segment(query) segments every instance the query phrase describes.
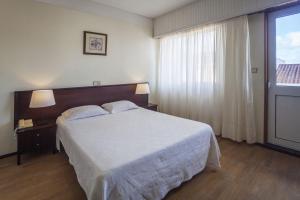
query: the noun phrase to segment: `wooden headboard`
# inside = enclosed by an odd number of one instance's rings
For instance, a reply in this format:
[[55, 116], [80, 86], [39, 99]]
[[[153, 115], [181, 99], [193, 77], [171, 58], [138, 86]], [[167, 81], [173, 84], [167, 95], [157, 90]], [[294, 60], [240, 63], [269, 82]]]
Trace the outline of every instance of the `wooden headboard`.
[[131, 101], [140, 106], [147, 105], [148, 103], [148, 94], [138, 95], [135, 94], [137, 83], [132, 84], [110, 85], [91, 87], [62, 88], [58, 89], [53, 89], [56, 105], [51, 107], [41, 108], [29, 108], [29, 105], [32, 93], [32, 90], [28, 91], [16, 91], [14, 94], [14, 122], [15, 127], [19, 119], [47, 120], [52, 119], [56, 119], [61, 113], [70, 108], [78, 106], [87, 105], [101, 105], [104, 103], [121, 100], [127, 100]]

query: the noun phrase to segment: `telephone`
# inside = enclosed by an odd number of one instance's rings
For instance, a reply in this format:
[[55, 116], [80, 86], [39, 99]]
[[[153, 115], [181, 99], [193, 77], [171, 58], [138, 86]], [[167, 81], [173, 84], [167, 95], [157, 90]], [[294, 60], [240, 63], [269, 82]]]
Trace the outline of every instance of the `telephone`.
[[32, 119], [24, 120], [25, 119], [20, 119], [18, 123], [18, 128], [26, 128], [34, 126], [33, 125]]

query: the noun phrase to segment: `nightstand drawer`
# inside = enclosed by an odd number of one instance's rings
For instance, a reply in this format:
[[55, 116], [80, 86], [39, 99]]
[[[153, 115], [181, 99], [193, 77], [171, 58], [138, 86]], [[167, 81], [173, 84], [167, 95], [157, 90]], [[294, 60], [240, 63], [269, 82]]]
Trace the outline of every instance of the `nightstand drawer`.
[[18, 146], [18, 152], [25, 152], [32, 151], [32, 150], [35, 145], [34, 146], [35, 142], [35, 138], [32, 132], [25, 132], [27, 133], [23, 133], [19, 135], [18, 136], [18, 142], [17, 140], [18, 144], [17, 144]]
[[18, 148], [20, 152], [39, 151], [43, 151], [51, 149], [55, 143], [56, 137], [54, 133], [56, 132], [56, 126], [52, 128], [42, 129], [30, 131], [23, 133], [18, 136]]
[[34, 140], [33, 138], [34, 144], [34, 150], [39, 151], [45, 151], [51, 149], [55, 143], [56, 138], [54, 133], [56, 132], [56, 127], [52, 127], [54, 128], [42, 129], [38, 130], [33, 132], [33, 134]]
[[34, 126], [21, 129], [18, 129], [16, 133], [17, 135], [17, 160], [18, 166], [21, 162], [21, 156], [23, 153], [36, 152], [45, 152], [50, 150], [54, 153], [56, 153], [56, 123], [52, 121], [50, 121], [46, 123], [45, 122], [38, 124], [40, 123], [34, 123]]

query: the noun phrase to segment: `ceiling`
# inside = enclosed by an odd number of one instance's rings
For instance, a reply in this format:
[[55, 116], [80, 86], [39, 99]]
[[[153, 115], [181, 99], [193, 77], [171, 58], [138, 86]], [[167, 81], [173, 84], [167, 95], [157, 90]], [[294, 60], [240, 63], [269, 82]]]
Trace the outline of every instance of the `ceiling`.
[[183, 6], [195, 1], [197, 0], [89, 0], [109, 6], [121, 9], [122, 10], [144, 16], [150, 18], [154, 18], [164, 14], [168, 12]]

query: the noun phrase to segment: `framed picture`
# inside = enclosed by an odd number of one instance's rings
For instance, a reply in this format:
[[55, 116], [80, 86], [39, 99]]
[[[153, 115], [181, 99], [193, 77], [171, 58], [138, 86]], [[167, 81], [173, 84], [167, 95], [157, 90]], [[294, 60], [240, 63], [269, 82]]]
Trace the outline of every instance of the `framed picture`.
[[107, 54], [107, 34], [84, 31], [84, 43], [83, 52], [84, 54], [95, 55], [102, 55], [106, 56]]

